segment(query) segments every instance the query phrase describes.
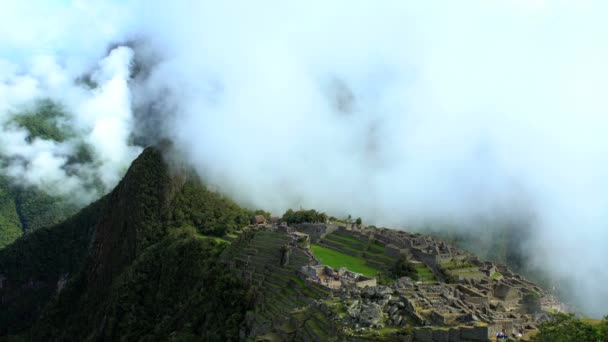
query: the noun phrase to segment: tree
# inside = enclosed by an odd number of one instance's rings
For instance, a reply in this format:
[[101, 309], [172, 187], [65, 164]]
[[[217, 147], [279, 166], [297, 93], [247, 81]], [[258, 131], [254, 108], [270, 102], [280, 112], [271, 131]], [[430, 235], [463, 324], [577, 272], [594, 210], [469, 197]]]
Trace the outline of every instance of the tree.
[[362, 224], [362, 220], [361, 218], [357, 218], [356, 221], [357, 226], [360, 226]]
[[596, 342], [604, 341], [608, 341], [608, 322], [605, 318], [599, 325], [594, 325], [575, 318], [573, 314], [558, 313], [553, 315], [553, 319], [549, 321], [540, 324], [538, 334], [534, 336], [533, 341], [542, 342], [548, 341], [555, 342], [582, 341]]
[[395, 264], [392, 270], [393, 276], [397, 278], [407, 276], [412, 278], [415, 279], [416, 271], [416, 269], [414, 265], [408, 261], [406, 257], [401, 257]]
[[281, 219], [289, 224], [308, 223], [325, 223], [327, 220], [327, 216], [325, 213], [319, 212], [313, 209], [309, 210], [303, 210], [293, 211], [292, 209], [288, 209]]

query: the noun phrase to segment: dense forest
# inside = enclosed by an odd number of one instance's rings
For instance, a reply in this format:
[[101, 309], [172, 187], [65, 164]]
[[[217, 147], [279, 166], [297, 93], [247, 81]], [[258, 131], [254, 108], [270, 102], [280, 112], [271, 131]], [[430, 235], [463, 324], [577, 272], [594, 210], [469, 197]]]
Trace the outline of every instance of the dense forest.
[[301, 210], [295, 211], [289, 208], [282, 217], [282, 221], [289, 223], [287, 224], [308, 223], [325, 223], [328, 219], [328, 215], [322, 212], [318, 212], [314, 209], [306, 210]]
[[[133, 164], [120, 184], [109, 194], [61, 224], [36, 230], [0, 251], [0, 273], [4, 279], [4, 286], [0, 290], [3, 306], [0, 316], [0, 336], [39, 340], [57, 339], [66, 340], [84, 340], [88, 338], [114, 340], [118, 337], [175, 339], [182, 340], [197, 336], [210, 340], [237, 340], [240, 323], [252, 301], [242, 281], [230, 273], [220, 257], [229, 245], [216, 237], [248, 225], [254, 212], [240, 207], [220, 194], [208, 190], [193, 173], [181, 170], [171, 173], [158, 149], [148, 148]], [[55, 295], [58, 284], [64, 282], [60, 295]]]
[[254, 214], [252, 211], [241, 208], [231, 200], [216, 193], [209, 191], [206, 186], [199, 181], [195, 175], [191, 175], [184, 185], [182, 191], [175, 195], [174, 205], [171, 211], [170, 225], [174, 227], [181, 227], [189, 224], [194, 226], [199, 233], [207, 235], [222, 236], [229, 232], [249, 224]]
[[79, 206], [66, 200], [56, 196], [51, 196], [40, 190], [35, 188], [16, 184], [11, 184], [7, 178], [0, 174], [0, 250], [14, 241], [23, 234], [33, 231], [37, 229], [53, 225], [63, 221], [78, 210]]
[[0, 273], [4, 280], [4, 285], [0, 292], [0, 297], [11, 299], [3, 301], [3, 305], [0, 311], [0, 336], [10, 333], [16, 333], [28, 328], [36, 320], [45, 304], [55, 293], [58, 281], [77, 273], [81, 270], [96, 224], [105, 208], [107, 199], [103, 198], [93, 204], [83, 209], [80, 213], [57, 225], [38, 229], [20, 238], [0, 251]]
[[572, 314], [558, 313], [553, 316], [553, 320], [547, 321], [540, 325], [538, 333], [534, 336], [533, 341], [540, 342], [569, 342], [574, 341], [603, 342], [608, 341], [608, 316], [601, 320], [586, 320], [577, 318]]

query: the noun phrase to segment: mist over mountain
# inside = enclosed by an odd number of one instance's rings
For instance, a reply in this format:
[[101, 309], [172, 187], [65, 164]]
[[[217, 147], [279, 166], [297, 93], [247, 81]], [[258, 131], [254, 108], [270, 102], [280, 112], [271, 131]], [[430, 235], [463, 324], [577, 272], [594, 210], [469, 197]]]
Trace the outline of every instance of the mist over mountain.
[[0, 22], [0, 173], [16, 185], [36, 188], [82, 206], [110, 191], [145, 145], [169, 139], [174, 145], [170, 158], [191, 164], [202, 178], [245, 206], [263, 208], [278, 214], [291, 207], [318, 208], [337, 216], [355, 215], [372, 224], [437, 229], [449, 234], [509, 236], [510, 250], [520, 251], [523, 264], [541, 271], [565, 289], [576, 289], [569, 296], [589, 314], [602, 315], [608, 305], [607, 274], [604, 270], [608, 194], [605, 175], [607, 153], [605, 89], [608, 72], [604, 2], [486, 1], [405, 3], [387, 1], [359, 4], [344, 1], [291, 4], [269, 1], [263, 3], [186, 1], [168, 4], [160, 1], [35, 1], [6, 3]]

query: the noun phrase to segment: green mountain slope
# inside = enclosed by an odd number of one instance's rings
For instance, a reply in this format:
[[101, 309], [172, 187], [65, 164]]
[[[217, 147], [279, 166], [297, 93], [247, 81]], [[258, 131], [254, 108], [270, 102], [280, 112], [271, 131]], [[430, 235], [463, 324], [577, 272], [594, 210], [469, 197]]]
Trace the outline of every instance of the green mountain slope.
[[5, 179], [0, 176], [0, 249], [11, 243], [22, 235], [22, 226], [17, 211], [15, 200]]
[[35, 231], [0, 251], [0, 273], [4, 278], [0, 291], [0, 299], [9, 306], [0, 315], [0, 335], [17, 334], [36, 340], [78, 340], [93, 339], [114, 340], [119, 336], [140, 339], [146, 336], [186, 337], [192, 334], [214, 340], [236, 339], [247, 304], [245, 286], [227, 272], [219, 257], [229, 244], [210, 236], [223, 234], [248, 223], [253, 213], [214, 192], [210, 192], [193, 174], [183, 171], [170, 172], [158, 149], [148, 148], [133, 163], [125, 177], [111, 193], [64, 223]]
[[43, 307], [57, 291], [59, 284], [81, 269], [93, 231], [94, 226], [107, 202], [104, 198], [84, 209], [77, 215], [58, 225], [39, 229], [23, 237], [0, 251], [0, 277], [2, 285], [0, 289], [0, 301], [3, 305], [0, 311], [0, 336], [10, 333], [18, 332], [29, 327], [38, 317]]
[[7, 178], [0, 175], [0, 249], [4, 248], [25, 233], [31, 232], [35, 230], [57, 224], [72, 215], [78, 210], [78, 206], [58, 197], [51, 196], [42, 191], [32, 187], [10, 184]]

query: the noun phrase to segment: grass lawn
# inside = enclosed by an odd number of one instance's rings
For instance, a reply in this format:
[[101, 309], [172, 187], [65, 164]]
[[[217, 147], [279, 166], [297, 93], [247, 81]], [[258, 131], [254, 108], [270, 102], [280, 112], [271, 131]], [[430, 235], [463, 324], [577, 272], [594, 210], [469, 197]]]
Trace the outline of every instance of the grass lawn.
[[200, 238], [209, 240], [213, 240], [217, 243], [225, 243], [230, 244], [230, 241], [224, 239], [219, 237], [205, 235], [197, 233], [197, 236]]
[[599, 325], [603, 323], [603, 320], [598, 319], [586, 318], [581, 318], [580, 320], [584, 323], [592, 325]]
[[329, 234], [325, 237], [326, 239], [338, 242], [342, 244], [350, 245], [354, 247], [359, 247], [364, 248], [367, 244], [351, 236], [340, 235], [338, 234], [332, 233], [334, 234]]
[[370, 244], [369, 252], [375, 253], [378, 254], [384, 253], [385, 247], [381, 245], [374, 242], [375, 243]]
[[312, 245], [311, 248], [314, 255], [324, 264], [336, 269], [343, 266], [354, 272], [369, 276], [376, 276], [380, 271], [365, 264], [365, 260], [363, 258], [359, 258], [336, 251], [331, 249], [316, 245]]
[[501, 274], [498, 272], [494, 272], [491, 277], [493, 279], [498, 280], [496, 279], [500, 279], [502, 278], [502, 274]]
[[359, 249], [355, 248], [350, 245], [345, 244], [339, 241], [334, 240], [330, 239], [325, 239], [325, 242], [328, 242], [332, 243], [337, 244], [342, 248], [351, 252], [359, 254], [362, 253], [363, 249], [364, 248]]

